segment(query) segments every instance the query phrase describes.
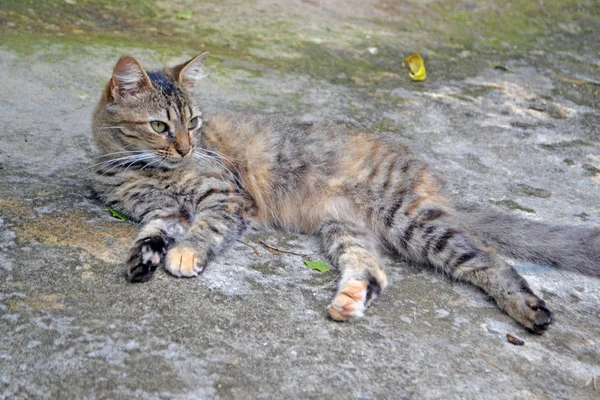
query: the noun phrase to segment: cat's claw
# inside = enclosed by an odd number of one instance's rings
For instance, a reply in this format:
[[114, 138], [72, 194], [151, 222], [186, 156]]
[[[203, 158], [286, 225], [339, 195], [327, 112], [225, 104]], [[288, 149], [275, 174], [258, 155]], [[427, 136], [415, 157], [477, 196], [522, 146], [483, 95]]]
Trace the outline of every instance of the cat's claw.
[[337, 294], [328, 308], [328, 311], [331, 318], [336, 321], [345, 321], [362, 317], [366, 308], [367, 291], [368, 285], [366, 282], [357, 280], [352, 280]]
[[194, 249], [186, 246], [177, 246], [168, 252], [165, 266], [168, 272], [177, 277], [190, 277], [197, 276], [204, 270], [205, 262], [205, 258]]

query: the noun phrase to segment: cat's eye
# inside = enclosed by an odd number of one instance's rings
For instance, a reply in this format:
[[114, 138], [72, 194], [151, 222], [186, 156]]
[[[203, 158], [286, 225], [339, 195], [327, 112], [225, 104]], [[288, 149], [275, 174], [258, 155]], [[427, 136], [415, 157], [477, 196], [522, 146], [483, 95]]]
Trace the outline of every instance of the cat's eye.
[[188, 130], [191, 130], [196, 129], [199, 125], [200, 121], [199, 117], [193, 117], [193, 118], [189, 120], [187, 126]]
[[168, 128], [167, 124], [161, 121], [151, 121], [150, 124], [154, 131], [158, 133], [165, 133], [168, 129]]

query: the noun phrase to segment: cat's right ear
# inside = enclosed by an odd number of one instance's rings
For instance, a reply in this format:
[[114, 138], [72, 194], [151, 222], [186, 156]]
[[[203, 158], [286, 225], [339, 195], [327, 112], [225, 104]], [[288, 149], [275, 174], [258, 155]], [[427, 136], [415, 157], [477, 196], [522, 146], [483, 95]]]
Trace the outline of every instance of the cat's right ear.
[[130, 56], [122, 56], [118, 61], [113, 71], [111, 82], [111, 86], [110, 93], [116, 101], [138, 96], [140, 94], [153, 88], [150, 79], [143, 69], [140, 63], [134, 58]]
[[197, 81], [206, 75], [202, 73], [202, 68], [206, 59], [209, 55], [209, 52], [204, 52], [184, 63], [171, 68], [171, 72], [176, 79], [179, 85], [183, 86], [188, 90], [193, 90]]

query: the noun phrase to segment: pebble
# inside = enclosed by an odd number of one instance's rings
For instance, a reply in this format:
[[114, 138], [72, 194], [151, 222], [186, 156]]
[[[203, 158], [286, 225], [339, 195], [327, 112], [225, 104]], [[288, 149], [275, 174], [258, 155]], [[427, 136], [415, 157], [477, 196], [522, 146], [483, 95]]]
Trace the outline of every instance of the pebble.
[[33, 340], [35, 341], [30, 341], [26, 346], [27, 349], [33, 349], [41, 345], [42, 343], [39, 341], [37, 341]]

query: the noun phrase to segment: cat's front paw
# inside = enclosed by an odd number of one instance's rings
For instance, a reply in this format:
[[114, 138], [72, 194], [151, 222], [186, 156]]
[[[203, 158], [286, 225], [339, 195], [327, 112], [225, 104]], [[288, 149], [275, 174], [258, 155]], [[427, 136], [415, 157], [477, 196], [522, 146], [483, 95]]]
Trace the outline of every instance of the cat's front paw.
[[348, 320], [362, 317], [366, 308], [366, 304], [368, 287], [368, 283], [360, 280], [351, 280], [342, 288], [334, 298], [328, 309], [330, 317], [337, 321], [346, 321]]
[[205, 256], [200, 251], [186, 244], [181, 244], [168, 251], [166, 258], [166, 269], [173, 275], [179, 277], [187, 277], [198, 276], [203, 271], [207, 261]]
[[132, 282], [144, 282], [150, 280], [158, 267], [163, 264], [165, 254], [167, 253], [168, 243], [162, 237], [156, 236], [138, 240], [134, 245], [130, 251], [128, 260], [126, 263], [126, 271], [128, 279]]

